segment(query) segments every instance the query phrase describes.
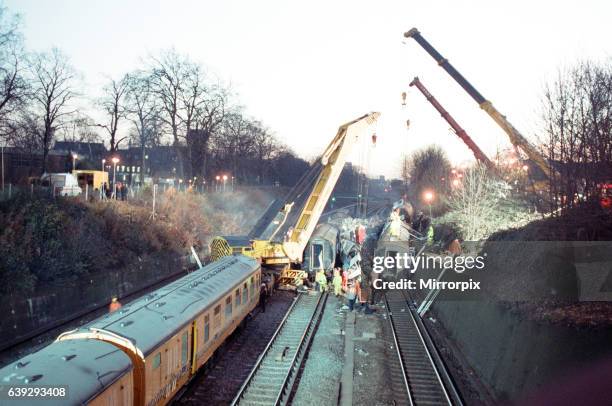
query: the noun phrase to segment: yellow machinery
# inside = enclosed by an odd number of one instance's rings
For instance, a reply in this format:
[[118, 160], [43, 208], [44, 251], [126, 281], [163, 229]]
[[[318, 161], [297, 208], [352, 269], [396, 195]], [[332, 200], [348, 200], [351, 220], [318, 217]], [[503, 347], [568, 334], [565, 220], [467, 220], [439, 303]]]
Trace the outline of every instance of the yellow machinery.
[[373, 112], [358, 118], [339, 127], [337, 134], [325, 150], [320, 158], [291, 191], [285, 200], [268, 210], [249, 236], [235, 237], [222, 236], [214, 238], [211, 244], [211, 256], [213, 260], [229, 255], [239, 253], [259, 259], [266, 270], [280, 271], [280, 285], [299, 286], [306, 275], [303, 271], [292, 269], [291, 265], [301, 263], [304, 250], [340, 175], [351, 148], [371, 125], [376, 122], [381, 113]]
[[[528, 157], [541, 171], [548, 181], [554, 173], [546, 160], [528, 140], [509, 122], [507, 118], [496, 109], [493, 104], [478, 92], [428, 41], [423, 38], [418, 29], [413, 28], [403, 35], [407, 38], [412, 38], [428, 53], [435, 59], [438, 64], [450, 75], [507, 134], [512, 144], [523, 151]], [[534, 183], [536, 190], [542, 190], [545, 186], [546, 182]]]
[[89, 185], [90, 190], [99, 190], [105, 182], [109, 186], [109, 179], [108, 172], [104, 171], [90, 170], [73, 170], [72, 174], [77, 177], [79, 185], [84, 191], [85, 185]]

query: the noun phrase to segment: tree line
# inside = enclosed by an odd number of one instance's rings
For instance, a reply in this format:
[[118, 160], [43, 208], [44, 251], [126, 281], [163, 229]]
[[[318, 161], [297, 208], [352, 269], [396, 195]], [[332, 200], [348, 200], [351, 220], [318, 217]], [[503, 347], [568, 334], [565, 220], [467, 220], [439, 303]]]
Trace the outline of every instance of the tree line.
[[602, 185], [612, 183], [612, 65], [609, 60], [605, 62], [583, 61], [568, 69], [560, 70], [557, 79], [545, 87], [543, 102], [543, 113], [545, 153], [551, 164], [553, 175], [550, 181], [550, 194], [553, 211], [563, 211], [586, 202], [597, 203], [603, 191]]
[[139, 67], [116, 78], [107, 78], [100, 95], [89, 103], [89, 110], [96, 110], [105, 119], [95, 120], [79, 107], [87, 103], [87, 97], [82, 92], [81, 76], [64, 53], [56, 48], [46, 52], [27, 52], [20, 29], [21, 19], [5, 8], [0, 7], [0, 136], [3, 144], [42, 153], [41, 173], [47, 169], [47, 158], [55, 140], [94, 142], [106, 140], [111, 156], [119, 149], [128, 145], [137, 146], [141, 149], [142, 168], [146, 167], [146, 149], [161, 145], [173, 145], [176, 157], [176, 175], [180, 178], [206, 178], [219, 171], [224, 171], [245, 182], [294, 181], [309, 164], [294, 155], [262, 122], [247, 115], [231, 88], [202, 65], [173, 49], [165, 50], [144, 58]]

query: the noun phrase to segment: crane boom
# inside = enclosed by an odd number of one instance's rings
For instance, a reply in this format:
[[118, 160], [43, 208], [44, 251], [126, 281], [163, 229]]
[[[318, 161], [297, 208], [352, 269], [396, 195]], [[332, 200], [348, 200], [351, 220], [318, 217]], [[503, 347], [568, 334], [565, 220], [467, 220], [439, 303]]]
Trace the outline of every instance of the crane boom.
[[250, 236], [216, 236], [211, 243], [211, 256], [213, 260], [235, 253], [239, 253], [259, 259], [264, 267], [283, 271], [281, 275], [281, 284], [291, 284], [291, 280], [301, 283], [301, 275], [292, 276], [296, 271], [290, 271], [290, 265], [301, 262], [303, 252], [308, 242], [340, 175], [352, 147], [367, 128], [378, 120], [380, 113], [372, 112], [340, 126], [337, 133], [313, 167], [291, 191], [288, 196], [278, 207], [272, 206], [270, 216], [264, 215]]
[[513, 145], [523, 150], [528, 157], [540, 168], [547, 178], [551, 179], [552, 173], [546, 160], [536, 149], [493, 105], [490, 101], [484, 98], [439, 52], [426, 40], [422, 36], [417, 28], [413, 28], [403, 35], [407, 38], [412, 38], [431, 55], [442, 68], [473, 98], [483, 110], [485, 110], [494, 121], [505, 131]]
[[473, 153], [476, 159], [486, 165], [491, 170], [495, 171], [496, 169], [492, 162], [483, 152], [466, 132], [443, 107], [421, 82], [418, 77], [415, 77], [409, 85], [417, 87], [425, 97], [434, 107], [449, 124], [457, 135], [468, 147]]
[[341, 173], [350, 150], [364, 130], [376, 121], [381, 113], [374, 112], [342, 125], [339, 129], [337, 134], [323, 153], [321, 159], [323, 167], [309, 196], [305, 205], [300, 214], [288, 241], [283, 244], [283, 248], [289, 258], [294, 261], [301, 260], [303, 251], [306, 246]]

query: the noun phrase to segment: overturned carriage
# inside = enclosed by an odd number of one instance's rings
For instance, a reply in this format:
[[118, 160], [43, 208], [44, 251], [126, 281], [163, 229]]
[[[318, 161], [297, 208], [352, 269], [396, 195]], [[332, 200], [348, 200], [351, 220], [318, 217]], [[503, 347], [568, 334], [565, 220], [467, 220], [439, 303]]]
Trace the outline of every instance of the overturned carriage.
[[340, 239], [339, 230], [336, 226], [330, 224], [324, 223], [316, 226], [312, 236], [309, 241], [304, 251], [302, 269], [312, 276], [321, 268], [327, 273], [331, 273], [336, 263], [339, 250]]
[[[404, 255], [413, 256], [418, 255], [422, 250], [424, 246], [424, 242], [422, 236], [402, 220], [399, 229], [399, 235], [393, 235], [392, 231], [392, 221], [388, 220], [381, 230], [374, 254], [377, 257], [395, 257], [399, 255], [403, 257]], [[385, 268], [381, 275], [382, 279], [394, 279], [406, 269], [399, 269], [395, 266]]]

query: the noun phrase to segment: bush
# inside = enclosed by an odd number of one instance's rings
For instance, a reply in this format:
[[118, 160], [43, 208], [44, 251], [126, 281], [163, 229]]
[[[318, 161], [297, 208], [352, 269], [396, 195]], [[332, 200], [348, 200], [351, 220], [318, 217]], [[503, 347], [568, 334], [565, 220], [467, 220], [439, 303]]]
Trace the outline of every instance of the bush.
[[528, 205], [510, 194], [510, 188], [506, 183], [495, 178], [484, 165], [478, 164], [466, 170], [460, 186], [453, 189], [447, 202], [450, 211], [436, 222], [442, 224], [446, 223], [456, 225], [463, 239], [467, 241], [474, 241], [483, 240], [498, 231], [522, 226], [538, 218], [539, 214], [530, 212]]

